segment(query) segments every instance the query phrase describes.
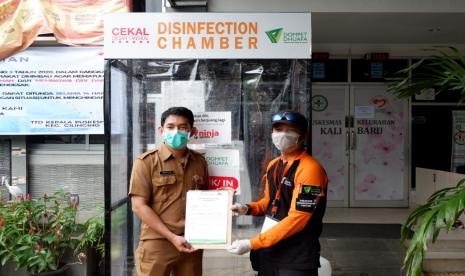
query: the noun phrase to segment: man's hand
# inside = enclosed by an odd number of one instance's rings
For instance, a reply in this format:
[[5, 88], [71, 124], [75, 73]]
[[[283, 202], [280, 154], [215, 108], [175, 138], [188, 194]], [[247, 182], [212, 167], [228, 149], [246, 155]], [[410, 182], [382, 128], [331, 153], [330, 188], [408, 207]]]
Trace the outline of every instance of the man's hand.
[[248, 210], [248, 206], [244, 204], [238, 203], [236, 203], [231, 206], [231, 210], [234, 216], [246, 215]]
[[170, 240], [174, 246], [178, 249], [179, 252], [190, 253], [191, 253], [198, 250], [191, 246], [184, 237], [176, 235], [175, 237]]
[[250, 240], [246, 239], [242, 239], [244, 240], [237, 240], [232, 243], [226, 250], [230, 253], [241, 255], [250, 251], [251, 249]]

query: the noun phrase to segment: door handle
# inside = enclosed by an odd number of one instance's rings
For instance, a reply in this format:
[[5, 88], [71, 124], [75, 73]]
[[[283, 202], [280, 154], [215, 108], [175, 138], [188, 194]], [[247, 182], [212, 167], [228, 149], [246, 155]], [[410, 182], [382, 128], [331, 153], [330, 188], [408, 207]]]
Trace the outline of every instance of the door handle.
[[351, 150], [355, 150], [356, 143], [355, 132], [353, 131], [351, 131], [351, 135], [350, 140], [351, 144], [350, 148]]
[[350, 144], [349, 139], [349, 131], [346, 131], [346, 139], [345, 143], [346, 141], [345, 145], [345, 149], [346, 151], [349, 150], [349, 142]]

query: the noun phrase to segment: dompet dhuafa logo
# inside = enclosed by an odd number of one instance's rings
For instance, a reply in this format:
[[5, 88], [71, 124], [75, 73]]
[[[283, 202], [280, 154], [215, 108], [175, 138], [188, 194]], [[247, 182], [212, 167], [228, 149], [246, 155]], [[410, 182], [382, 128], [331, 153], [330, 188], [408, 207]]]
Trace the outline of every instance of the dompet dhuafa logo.
[[276, 29], [270, 30], [265, 32], [267, 36], [268, 36], [272, 43], [278, 43], [281, 37], [281, 36], [283, 29], [284, 28], [278, 28]]
[[283, 39], [283, 43], [308, 43], [307, 32], [285, 32], [284, 33], [283, 28], [276, 28], [265, 32], [268, 37], [272, 43], [278, 43], [280, 40], [282, 36]]

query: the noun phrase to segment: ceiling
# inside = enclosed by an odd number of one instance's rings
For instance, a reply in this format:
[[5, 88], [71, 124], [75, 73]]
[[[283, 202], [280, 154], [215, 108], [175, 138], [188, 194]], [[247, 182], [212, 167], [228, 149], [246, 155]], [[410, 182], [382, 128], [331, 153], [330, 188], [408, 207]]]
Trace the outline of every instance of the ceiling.
[[344, 13], [314, 12], [312, 15], [312, 37], [314, 43], [372, 43], [415, 44], [465, 44], [465, 13]]

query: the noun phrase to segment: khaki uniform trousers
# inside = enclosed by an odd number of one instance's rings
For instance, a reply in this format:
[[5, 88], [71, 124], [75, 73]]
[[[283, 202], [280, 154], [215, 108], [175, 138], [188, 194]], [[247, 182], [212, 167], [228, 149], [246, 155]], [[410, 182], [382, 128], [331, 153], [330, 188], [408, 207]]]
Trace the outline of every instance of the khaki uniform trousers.
[[157, 239], [155, 240], [150, 240], [140, 241], [136, 253], [136, 269], [139, 276], [202, 276], [202, 262], [203, 252], [202, 250], [198, 250], [192, 253], [180, 253], [172, 243], [165, 239]]

